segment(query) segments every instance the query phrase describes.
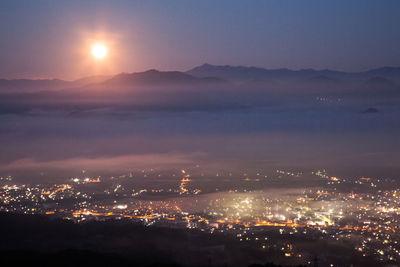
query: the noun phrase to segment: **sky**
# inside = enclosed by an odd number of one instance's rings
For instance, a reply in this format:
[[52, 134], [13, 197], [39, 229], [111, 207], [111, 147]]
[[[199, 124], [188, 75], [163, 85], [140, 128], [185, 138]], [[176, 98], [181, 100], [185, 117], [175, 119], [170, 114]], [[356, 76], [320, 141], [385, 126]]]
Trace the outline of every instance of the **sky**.
[[[258, 66], [268, 68], [285, 68], [298, 69], [307, 68], [361, 71], [384, 66], [400, 66], [400, 33], [398, 29], [400, 2], [396, 0], [376, 1], [369, 0], [337, 1], [183, 1], [62, 1], [52, 0], [22, 1], [2, 0], [0, 6], [0, 78], [51, 78], [74, 79], [90, 75], [142, 71], [147, 69], [174, 70], [184, 71], [201, 64]], [[102, 62], [96, 62], [89, 56], [91, 43], [99, 41], [108, 45], [109, 57]]]

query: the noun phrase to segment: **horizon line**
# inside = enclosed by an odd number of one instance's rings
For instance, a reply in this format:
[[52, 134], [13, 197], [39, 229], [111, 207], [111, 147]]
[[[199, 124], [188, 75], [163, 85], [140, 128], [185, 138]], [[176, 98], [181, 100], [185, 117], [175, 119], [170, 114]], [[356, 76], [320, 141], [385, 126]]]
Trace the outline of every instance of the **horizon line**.
[[123, 71], [112, 74], [97, 74], [81, 76], [77, 78], [72, 79], [68, 79], [53, 77], [36, 77], [38, 78], [30, 77], [10, 78], [0, 77], [0, 80], [10, 80], [8, 81], [17, 80], [32, 80], [41, 81], [39, 80], [46, 81], [55, 80], [67, 82], [73, 82], [82, 79], [100, 76], [108, 76], [113, 77], [120, 74], [127, 74], [142, 73], [147, 72], [153, 70], [161, 72], [178, 72], [185, 73], [196, 68], [205, 66], [220, 67], [228, 67], [239, 68], [237, 67], [262, 69], [268, 71], [285, 70], [292, 71], [296, 72], [309, 70], [310, 71], [328, 71], [344, 73], [349, 74], [357, 74], [385, 68], [400, 68], [400, 66], [387, 66], [387, 65], [379, 67], [372, 68], [362, 71], [345, 71], [334, 69], [325, 68], [321, 69], [309, 68], [302, 68], [296, 69], [284, 67], [278, 68], [268, 68], [251, 65], [217, 65], [206, 63], [202, 63], [204, 64], [197, 65], [187, 70], [179, 71], [181, 70], [163, 70], [152, 68], [147, 69], [140, 71], [127, 72]]

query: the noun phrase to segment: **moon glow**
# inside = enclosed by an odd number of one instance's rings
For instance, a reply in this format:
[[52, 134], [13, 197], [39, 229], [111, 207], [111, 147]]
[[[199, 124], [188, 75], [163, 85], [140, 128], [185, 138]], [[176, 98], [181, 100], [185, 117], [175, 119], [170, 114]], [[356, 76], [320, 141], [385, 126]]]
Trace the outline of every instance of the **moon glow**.
[[103, 59], [107, 56], [108, 52], [108, 50], [106, 46], [102, 44], [96, 44], [92, 46], [91, 52], [92, 56], [96, 59]]

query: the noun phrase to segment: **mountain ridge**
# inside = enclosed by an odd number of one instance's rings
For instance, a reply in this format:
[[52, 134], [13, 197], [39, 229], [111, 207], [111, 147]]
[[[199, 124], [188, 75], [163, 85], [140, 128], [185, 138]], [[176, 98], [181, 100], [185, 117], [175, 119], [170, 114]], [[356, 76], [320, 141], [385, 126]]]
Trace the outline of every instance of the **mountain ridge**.
[[174, 71], [159, 71], [155, 69], [151, 69], [143, 72], [125, 73], [118, 74], [107, 80], [102, 84], [109, 85], [115, 85], [127, 83], [132, 83], [135, 85], [154, 85], [162, 83], [178, 84], [195, 83], [201, 84], [210, 83], [219, 83], [224, 81], [220, 78], [210, 77], [196, 77], [192, 75], [188, 74], [184, 72]]
[[175, 85], [192, 84], [196, 85], [215, 84], [231, 81], [270, 81], [282, 79], [307, 81], [316, 79], [316, 77], [323, 77], [326, 81], [331, 80], [352, 79], [363, 79], [367, 80], [374, 77], [381, 77], [387, 79], [395, 78], [400, 82], [400, 67], [391, 67], [387, 66], [360, 72], [346, 72], [327, 69], [317, 70], [309, 68], [309, 69], [292, 70], [287, 68], [271, 69], [267, 69], [259, 67], [249, 66], [213, 65], [206, 63], [205, 64], [195, 67], [187, 71], [161, 71], [154, 69], [141, 72], [121, 73], [114, 75], [103, 75], [89, 76], [70, 81], [58, 79], [0, 79], [0, 88], [1, 92], [24, 92], [46, 90], [51, 90], [80, 87], [92, 85], [116, 85], [126, 83], [131, 83], [131, 85], [145, 85], [170, 84]]
[[400, 67], [391, 67], [387, 66], [383, 67], [360, 72], [348, 72], [326, 69], [318, 70], [310, 68], [307, 69], [293, 70], [285, 68], [273, 69], [267, 69], [258, 67], [248, 66], [215, 65], [205, 63], [205, 64], [198, 66], [186, 71], [186, 73], [199, 77], [208, 76], [213, 76], [228, 79], [239, 80], [243, 79], [247, 80], [271, 78], [279, 79], [298, 78], [304, 78], [308, 79], [317, 76], [326, 76], [332, 78], [349, 78], [380, 76], [390, 77], [395, 76], [400, 77]]

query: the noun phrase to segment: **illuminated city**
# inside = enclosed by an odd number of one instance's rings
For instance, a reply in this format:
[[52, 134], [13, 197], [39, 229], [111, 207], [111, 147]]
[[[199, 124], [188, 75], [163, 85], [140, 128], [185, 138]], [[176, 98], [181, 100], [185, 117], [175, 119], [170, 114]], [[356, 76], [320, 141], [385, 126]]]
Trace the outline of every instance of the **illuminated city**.
[[[269, 171], [258, 170], [253, 173], [235, 173], [223, 170], [215, 174], [205, 173], [199, 165], [190, 170], [180, 170], [161, 172], [154, 169], [142, 170], [114, 177], [87, 177], [83, 171], [81, 177], [73, 177], [60, 184], [38, 184], [34, 185], [14, 183], [12, 177], [1, 177], [1, 211], [55, 216], [80, 223], [90, 220], [127, 219], [149, 226], [196, 229], [209, 233], [223, 233], [234, 236], [240, 241], [263, 250], [280, 250], [283, 257], [289, 258], [287, 262], [295, 264], [312, 264], [314, 256], [310, 250], [297, 243], [299, 237], [304, 236], [308, 238], [340, 243], [350, 243], [354, 248], [354, 254], [372, 259], [376, 262], [396, 264], [400, 262], [400, 238], [399, 231], [400, 209], [400, 188], [394, 188], [395, 180], [360, 177], [359, 179], [349, 179], [332, 176], [324, 170], [318, 170], [307, 173], [281, 170]], [[276, 181], [287, 182], [300, 181], [314, 185], [306, 189], [292, 188], [271, 188]], [[213, 174], [224, 191], [208, 189], [202, 178]], [[152, 187], [136, 186], [137, 182], [144, 179], [157, 181]], [[168, 179], [168, 184], [159, 183], [159, 179]], [[175, 186], [169, 186], [174, 180]], [[229, 182], [224, 183], [229, 176]]]

